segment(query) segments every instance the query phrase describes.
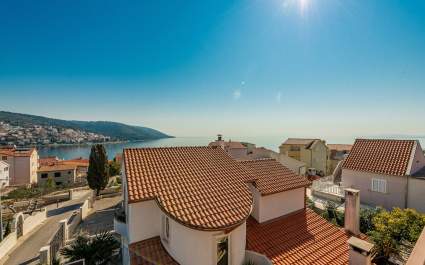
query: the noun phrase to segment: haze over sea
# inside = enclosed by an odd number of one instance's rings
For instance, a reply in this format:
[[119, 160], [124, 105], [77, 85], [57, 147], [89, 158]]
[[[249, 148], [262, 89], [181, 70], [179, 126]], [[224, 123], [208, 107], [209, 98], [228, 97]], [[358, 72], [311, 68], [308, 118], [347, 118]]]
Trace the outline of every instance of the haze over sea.
[[[117, 153], [121, 153], [124, 148], [157, 147], [186, 146], [206, 146], [211, 141], [215, 140], [215, 136], [211, 136], [209, 137], [184, 137], [168, 138], [156, 140], [105, 144], [105, 146], [109, 159], [114, 158]], [[58, 146], [42, 147], [38, 148], [39, 157], [56, 156], [61, 159], [70, 159], [80, 157], [89, 158], [91, 145], [74, 145], [72, 146]], [[254, 143], [259, 147], [263, 146], [274, 151], [278, 151], [279, 145], [289, 137], [297, 137], [293, 135], [281, 135], [283, 136], [235, 137], [225, 137], [226, 140], [240, 141]], [[359, 136], [356, 138], [380, 138], [403, 139], [415, 139], [420, 141], [422, 147], [425, 147], [425, 136], [393, 135], [377, 135], [375, 136]], [[332, 138], [323, 138], [328, 143], [352, 144], [356, 137], [334, 137]]]

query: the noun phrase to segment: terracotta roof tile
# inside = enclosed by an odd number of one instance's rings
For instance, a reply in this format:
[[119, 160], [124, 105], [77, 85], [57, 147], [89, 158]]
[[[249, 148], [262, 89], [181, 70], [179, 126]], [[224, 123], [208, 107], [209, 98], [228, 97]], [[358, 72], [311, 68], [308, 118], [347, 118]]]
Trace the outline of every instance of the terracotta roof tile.
[[162, 245], [160, 237], [155, 237], [148, 239], [135, 243], [134, 243], [129, 246], [130, 258], [130, 265], [155, 265], [159, 264], [164, 265], [179, 265], [167, 252]]
[[12, 156], [19, 157], [26, 157], [31, 156], [36, 149], [35, 148], [25, 149], [6, 148], [0, 148], [0, 155]]
[[410, 160], [415, 143], [415, 140], [395, 140], [373, 139], [357, 139], [354, 144], [352, 149], [349, 155], [346, 159], [343, 165], [343, 169], [349, 169], [359, 171], [370, 172], [389, 175], [403, 176], [407, 174], [408, 165]]
[[227, 149], [246, 149], [247, 147], [240, 142], [236, 141], [214, 141], [209, 144], [209, 147], [217, 147], [221, 146], [221, 142], [222, 143], [224, 148]]
[[305, 177], [298, 175], [280, 163], [273, 159], [260, 159], [256, 160], [242, 161], [240, 163], [246, 167], [252, 174], [255, 178], [256, 187], [262, 195], [266, 195], [299, 188], [309, 186], [310, 182]]
[[172, 147], [168, 148], [153, 148], [125, 149], [123, 155], [128, 188], [129, 203], [147, 200], [155, 199], [164, 212], [177, 221], [192, 228], [204, 230], [218, 230], [238, 225], [249, 216], [253, 199], [248, 187], [244, 182], [253, 179], [250, 173], [240, 164], [234, 160], [220, 148], [198, 147]]
[[247, 220], [247, 249], [266, 255], [270, 259], [274, 265], [316, 264], [348, 264], [348, 256], [349, 246], [347, 241], [350, 236], [342, 229], [330, 223], [310, 209], [305, 209], [290, 215], [264, 223], [260, 224], [251, 217]]
[[76, 169], [76, 165], [58, 164], [54, 164], [52, 165], [48, 165], [40, 166], [37, 171], [40, 172], [44, 172], [59, 171], [70, 170], [74, 170]]

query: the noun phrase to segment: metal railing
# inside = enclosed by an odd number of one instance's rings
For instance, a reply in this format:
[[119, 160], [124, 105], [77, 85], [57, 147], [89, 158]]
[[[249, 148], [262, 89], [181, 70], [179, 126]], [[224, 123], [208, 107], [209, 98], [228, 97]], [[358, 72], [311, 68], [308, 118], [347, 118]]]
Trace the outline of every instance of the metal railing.
[[330, 194], [342, 197], [344, 197], [344, 193], [345, 189], [341, 186], [336, 184], [333, 181], [333, 177], [331, 176], [327, 176], [329, 177], [324, 177], [317, 180], [314, 180], [312, 184], [312, 190], [320, 192]]

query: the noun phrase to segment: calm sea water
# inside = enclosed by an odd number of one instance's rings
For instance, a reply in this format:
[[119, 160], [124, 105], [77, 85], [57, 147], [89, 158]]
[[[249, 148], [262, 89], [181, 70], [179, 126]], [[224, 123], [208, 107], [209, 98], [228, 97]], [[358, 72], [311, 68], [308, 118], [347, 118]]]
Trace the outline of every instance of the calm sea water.
[[[177, 137], [175, 138], [171, 138], [140, 142], [117, 143], [105, 144], [105, 148], [108, 154], [108, 156], [111, 160], [117, 153], [122, 153], [124, 148], [151, 147], [183, 146], [204, 146], [216, 139], [213, 137]], [[83, 145], [79, 146], [68, 146], [46, 147], [39, 148], [38, 150], [40, 157], [51, 156], [56, 156], [62, 159], [70, 159], [78, 157], [89, 157], [91, 146], [89, 145]], [[255, 137], [229, 138], [236, 141], [244, 141], [254, 143], [259, 147], [262, 146], [272, 150], [278, 151], [279, 145], [290, 136], [279, 136], [277, 137]], [[354, 141], [354, 137], [334, 137], [331, 139], [324, 139], [329, 143], [335, 143], [352, 144]], [[425, 145], [425, 137], [418, 137], [414, 138], [410, 137], [393, 136], [389, 138], [410, 139], [419, 139], [423, 148]]]

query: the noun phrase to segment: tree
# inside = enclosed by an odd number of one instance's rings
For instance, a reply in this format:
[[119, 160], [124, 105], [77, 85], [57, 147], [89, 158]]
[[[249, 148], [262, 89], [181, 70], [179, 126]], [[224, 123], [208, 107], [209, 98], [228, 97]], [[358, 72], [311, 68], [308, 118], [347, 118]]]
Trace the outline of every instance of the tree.
[[71, 244], [66, 246], [60, 251], [63, 256], [71, 261], [76, 261], [84, 258], [86, 264], [90, 265], [94, 264], [99, 265], [109, 264], [113, 259], [113, 253], [120, 247], [119, 243], [109, 231], [105, 231], [98, 234], [91, 238], [88, 234], [79, 234], [76, 238]]
[[96, 195], [99, 195], [100, 190], [104, 189], [108, 183], [109, 176], [108, 161], [106, 152], [104, 146], [100, 144], [97, 144], [92, 146], [90, 155], [89, 160], [89, 165], [87, 175], [87, 180], [90, 188], [96, 191]]
[[56, 187], [56, 184], [53, 178], [51, 177], [49, 177], [46, 182], [44, 188], [46, 191], [50, 191]]
[[365, 234], [373, 230], [375, 226], [374, 226], [373, 222], [373, 218], [384, 209], [378, 207], [376, 208], [364, 208], [360, 209], [360, 231]]
[[121, 174], [121, 167], [119, 163], [114, 159], [109, 165], [109, 175], [112, 176], [116, 176]]
[[377, 255], [386, 259], [387, 260], [392, 256], [398, 256], [403, 243], [406, 242], [413, 244], [417, 241], [422, 230], [425, 225], [425, 215], [419, 213], [413, 209], [405, 209], [395, 208], [391, 211], [381, 210], [373, 219], [373, 230], [367, 233], [375, 244]]

